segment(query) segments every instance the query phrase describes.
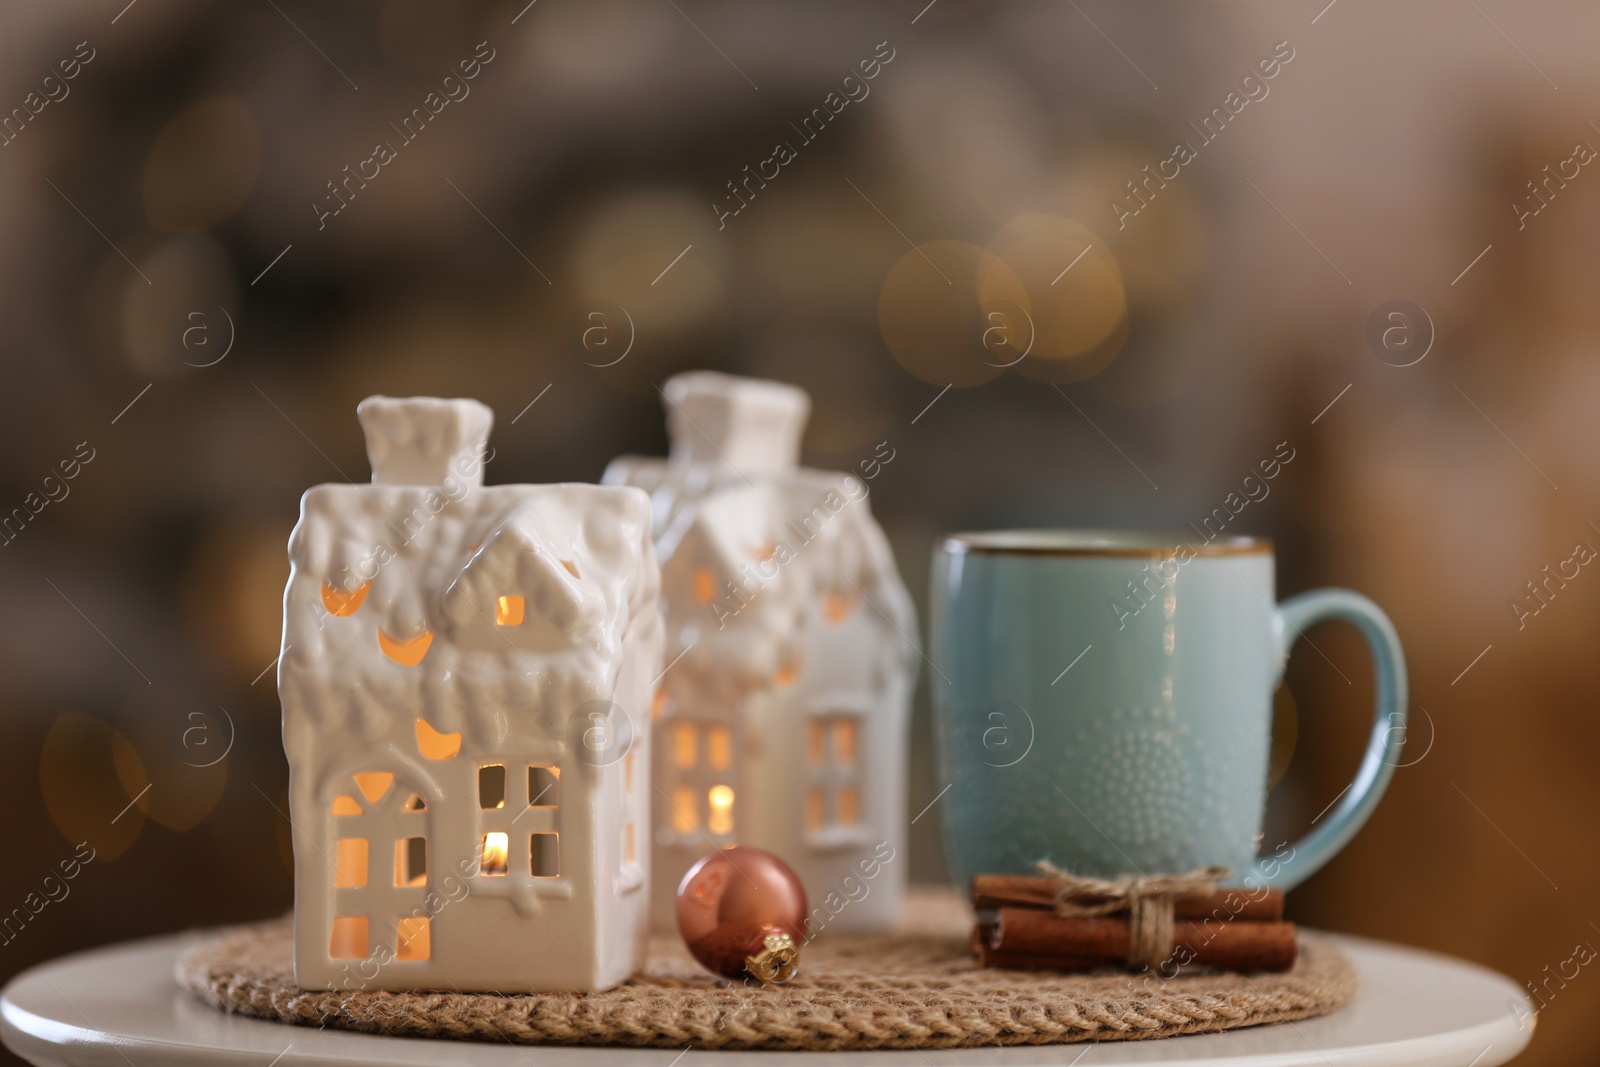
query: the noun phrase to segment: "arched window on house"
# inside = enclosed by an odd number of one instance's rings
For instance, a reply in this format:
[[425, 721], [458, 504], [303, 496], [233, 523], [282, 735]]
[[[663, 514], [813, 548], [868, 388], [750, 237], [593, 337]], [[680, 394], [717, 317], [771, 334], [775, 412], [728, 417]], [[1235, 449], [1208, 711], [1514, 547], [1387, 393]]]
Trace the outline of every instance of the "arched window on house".
[[346, 781], [347, 790], [333, 797], [329, 813], [333, 826], [332, 879], [336, 898], [328, 952], [333, 959], [366, 959], [383, 943], [397, 961], [428, 960], [431, 956], [431, 929], [423, 904], [429, 877], [428, 804], [420, 793], [407, 787], [389, 771], [367, 771], [354, 774]]
[[668, 823], [673, 834], [685, 842], [703, 846], [708, 838], [720, 847], [733, 843], [736, 830], [735, 809], [735, 738], [732, 726], [724, 723], [700, 721], [688, 718], [675, 718], [667, 723], [663, 759], [663, 788], [668, 804]]
[[806, 751], [806, 772], [807, 786], [803, 811], [804, 829], [808, 836], [835, 836], [852, 832], [864, 822], [861, 807], [861, 760], [860, 745], [862, 721], [860, 713], [845, 711], [829, 711], [812, 717], [807, 724]]

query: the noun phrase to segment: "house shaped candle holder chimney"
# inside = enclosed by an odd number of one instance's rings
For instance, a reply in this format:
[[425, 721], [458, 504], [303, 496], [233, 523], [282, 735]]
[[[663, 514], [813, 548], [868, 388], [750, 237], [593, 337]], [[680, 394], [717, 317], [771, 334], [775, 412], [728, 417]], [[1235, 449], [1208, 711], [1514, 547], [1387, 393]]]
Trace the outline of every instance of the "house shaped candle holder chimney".
[[642, 965], [648, 936], [649, 704], [661, 660], [659, 572], [651, 539], [648, 497], [636, 489], [577, 484], [482, 486], [491, 411], [473, 400], [370, 397], [358, 407], [373, 472], [372, 485], [326, 484], [307, 490], [292, 537], [279, 681], [295, 835], [295, 976], [305, 989], [596, 991], [622, 982]]
[[809, 930], [881, 930], [897, 917], [903, 897], [906, 772], [909, 710], [917, 660], [915, 611], [858, 477], [799, 468], [800, 439], [810, 404], [803, 390], [782, 384], [698, 371], [673, 377], [664, 388], [671, 447], [667, 460], [623, 456], [611, 463], [604, 483], [637, 486], [650, 492], [667, 627], [664, 674], [653, 698], [653, 896], [657, 924], [672, 915], [675, 888], [691, 864], [715, 847], [756, 845], [784, 857], [801, 877], [812, 905]]

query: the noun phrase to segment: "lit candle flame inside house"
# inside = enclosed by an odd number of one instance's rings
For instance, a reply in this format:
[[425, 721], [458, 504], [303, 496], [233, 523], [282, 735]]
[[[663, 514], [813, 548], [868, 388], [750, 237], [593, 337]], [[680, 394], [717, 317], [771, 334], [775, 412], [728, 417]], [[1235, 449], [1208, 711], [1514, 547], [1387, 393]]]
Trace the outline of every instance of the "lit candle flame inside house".
[[735, 796], [733, 789], [726, 785], [720, 784], [711, 788], [708, 793], [709, 812], [707, 824], [711, 833], [722, 835], [731, 834], [733, 829], [733, 816], [732, 812]]
[[509, 854], [509, 841], [507, 832], [492, 831], [485, 834], [483, 838], [480, 872], [483, 876], [503, 876], [507, 873]]

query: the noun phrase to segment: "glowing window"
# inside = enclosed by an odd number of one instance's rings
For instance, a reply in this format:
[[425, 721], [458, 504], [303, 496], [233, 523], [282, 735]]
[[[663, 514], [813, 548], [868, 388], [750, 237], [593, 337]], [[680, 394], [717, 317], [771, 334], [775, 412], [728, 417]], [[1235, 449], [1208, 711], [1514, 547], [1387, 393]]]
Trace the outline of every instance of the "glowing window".
[[335, 888], [359, 888], [367, 884], [369, 842], [365, 839], [359, 838], [339, 839], [336, 843], [335, 880]]
[[631, 864], [637, 863], [636, 831], [634, 823], [630, 822], [624, 826], [624, 862]]
[[495, 622], [499, 626], [519, 626], [523, 624], [525, 613], [525, 598], [521, 596], [501, 596], [497, 598]]
[[731, 732], [727, 727], [717, 726], [710, 729], [708, 733], [708, 762], [714, 770], [726, 770], [731, 766], [732, 754]]
[[392, 773], [386, 772], [363, 772], [353, 775], [358, 787], [369, 803], [374, 803], [383, 797], [392, 783], [394, 777]]
[[857, 723], [851, 718], [837, 718], [831, 725], [833, 757], [836, 763], [847, 766], [854, 765], [857, 757]]
[[699, 828], [698, 807], [698, 793], [692, 786], [683, 785], [674, 789], [672, 799], [672, 815], [673, 829], [680, 834], [694, 833]]
[[425, 630], [415, 637], [404, 639], [391, 638], [387, 633], [380, 629], [378, 633], [380, 648], [389, 659], [403, 666], [412, 667], [418, 665], [426, 655], [431, 645], [433, 634], [431, 630]]
[[536, 878], [557, 878], [560, 873], [559, 850], [559, 835], [555, 832], [536, 832], [531, 834], [530, 849], [531, 875]]
[[491, 831], [482, 836], [480, 874], [489, 877], [503, 876], [507, 874], [509, 855], [509, 840], [507, 832]]
[[494, 764], [480, 767], [478, 779], [479, 804], [481, 809], [487, 810], [504, 808], [506, 799], [506, 769], [504, 765]]
[[797, 678], [798, 672], [798, 665], [796, 661], [791, 659], [786, 661], [779, 666], [773, 676], [774, 683], [779, 687], [785, 688], [793, 685]]
[[707, 796], [709, 810], [707, 825], [711, 833], [721, 835], [731, 834], [733, 830], [733, 817], [734, 791], [728, 785], [720, 784], [709, 789]]
[[842, 826], [852, 826], [858, 823], [858, 793], [856, 787], [852, 785], [845, 785], [838, 789], [835, 799], [835, 822]]
[[362, 813], [362, 809], [360, 805], [354, 798], [347, 795], [342, 795], [334, 799], [332, 806], [332, 814], [336, 816], [353, 815], [358, 815]]
[[368, 918], [363, 917], [336, 917], [333, 921], [329, 953], [332, 959], [364, 959], [368, 954]]
[[667, 708], [669, 701], [668, 695], [664, 687], [657, 689], [652, 701], [652, 720], [659, 720], [664, 714]]
[[825, 820], [823, 794], [819, 788], [812, 788], [807, 791], [805, 801], [805, 830], [814, 832], [822, 829]]
[[716, 598], [716, 579], [712, 569], [705, 567], [701, 567], [694, 572], [693, 581], [693, 591], [696, 601], [703, 605], [708, 604]]
[[860, 800], [861, 721], [857, 714], [838, 712], [811, 719], [807, 724], [807, 790], [803, 814], [805, 831], [812, 832], [855, 827], [861, 823]]
[[396, 843], [395, 856], [395, 885], [403, 887], [421, 886], [426, 884], [427, 865], [427, 843], [424, 837], [418, 836], [400, 839]]
[[697, 730], [693, 723], [677, 722], [672, 725], [671, 730], [673, 761], [680, 769], [693, 768], [697, 762]]
[[543, 765], [531, 765], [528, 769], [528, 789], [529, 803], [530, 807], [552, 808], [559, 805], [559, 768]]
[[431, 935], [429, 918], [425, 916], [401, 917], [397, 923], [397, 944], [396, 959], [401, 961], [414, 960], [428, 960], [431, 956]]
[[450, 760], [458, 755], [461, 745], [461, 732], [441, 733], [421, 718], [416, 719], [416, 735], [419, 752], [427, 759], [438, 761]]
[[338, 617], [348, 617], [357, 611], [366, 597], [370, 587], [370, 582], [362, 584], [353, 591], [347, 593], [325, 582], [321, 586], [321, 595], [324, 606], [331, 615]]
[[829, 623], [836, 624], [842, 623], [850, 614], [855, 606], [855, 598], [849, 595], [831, 592], [824, 595], [822, 599], [822, 609], [824, 617]]

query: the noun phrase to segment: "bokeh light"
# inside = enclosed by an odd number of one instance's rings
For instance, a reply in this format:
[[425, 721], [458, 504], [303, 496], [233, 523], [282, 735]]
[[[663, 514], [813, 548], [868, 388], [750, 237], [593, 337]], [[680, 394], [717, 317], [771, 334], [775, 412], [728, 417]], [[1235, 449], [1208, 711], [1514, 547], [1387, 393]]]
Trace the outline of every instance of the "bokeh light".
[[633, 71], [658, 63], [663, 50], [670, 46], [678, 17], [669, 6], [638, 0], [589, 0], [581, 4], [556, 4], [543, 13], [539, 32], [533, 37], [527, 57], [528, 72], [569, 89], [596, 90], [627, 84]]
[[215, 808], [223, 793], [228, 775], [230, 750], [238, 728], [227, 711], [170, 686], [155, 684], [133, 689], [116, 721], [126, 745], [115, 762], [120, 783], [129, 796], [142, 796], [140, 805], [148, 817], [168, 829], [181, 832], [194, 828]]
[[883, 281], [879, 302], [879, 322], [885, 344], [904, 369], [931, 384], [964, 388], [988, 382], [1003, 373], [1005, 367], [989, 360], [977, 337], [983, 332], [979, 322], [983, 303], [1004, 301], [1027, 310], [1027, 290], [1003, 260], [975, 244], [951, 240], [934, 240], [918, 246], [900, 258]]
[[228, 217], [242, 204], [255, 183], [261, 156], [260, 134], [254, 116], [241, 98], [231, 95], [220, 95], [199, 100], [182, 109], [165, 124], [151, 145], [145, 164], [143, 191], [146, 217], [153, 228], [170, 232], [188, 232], [208, 227]]
[[95, 860], [113, 861], [125, 853], [140, 835], [150, 794], [137, 799], [140, 788], [129, 792], [125, 783], [147, 780], [139, 753], [125, 736], [100, 719], [70, 711], [56, 717], [45, 738], [39, 761], [39, 780], [46, 808], [55, 826], [71, 844], [86, 842], [95, 850]]
[[989, 243], [989, 250], [1006, 268], [998, 271], [992, 266], [979, 274], [979, 292], [981, 301], [1014, 299], [1014, 287], [1021, 282], [1036, 334], [1030, 358], [1059, 362], [1086, 354], [1107, 340], [1126, 316], [1126, 299], [1119, 267], [1106, 242], [1088, 228], [1070, 218], [1030, 213], [1010, 220]]
[[1209, 248], [1206, 226], [1208, 217], [1196, 184], [1187, 179], [1170, 182], [1160, 193], [1158, 206], [1120, 225], [1109, 207], [1110, 194], [1122, 188], [1130, 175], [1139, 174], [1147, 161], [1141, 148], [1118, 142], [1097, 142], [1057, 166], [1048, 179], [1047, 203], [1053, 213], [1079, 220], [1099, 234], [1116, 250], [1118, 262], [1126, 272], [1134, 262], [1156, 264], [1188, 284], [1204, 271]]
[[275, 683], [275, 674], [261, 675], [278, 656], [282, 629], [282, 602], [289, 572], [286, 544], [288, 530], [282, 525], [244, 526], [233, 522], [207, 529], [195, 549], [183, 583], [183, 598], [191, 633], [244, 683]]

